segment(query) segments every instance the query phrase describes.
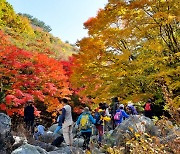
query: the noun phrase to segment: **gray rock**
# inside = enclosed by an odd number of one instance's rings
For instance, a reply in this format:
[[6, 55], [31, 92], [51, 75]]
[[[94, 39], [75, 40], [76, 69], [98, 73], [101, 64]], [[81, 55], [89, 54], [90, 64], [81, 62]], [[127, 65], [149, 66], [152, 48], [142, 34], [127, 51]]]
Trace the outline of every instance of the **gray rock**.
[[[58, 122], [57, 124], [53, 124], [48, 130], [48, 131], [53, 132], [54, 132], [58, 125]], [[60, 135], [62, 134], [62, 129], [57, 133]]]
[[27, 141], [26, 137], [18, 136], [13, 136], [13, 137], [15, 141], [15, 143], [13, 145], [12, 149], [14, 150], [26, 143], [27, 143]]
[[47, 152], [52, 151], [57, 149], [57, 148], [49, 143], [42, 142], [37, 140], [32, 140], [28, 142], [28, 143], [32, 145], [41, 147], [41, 148], [46, 150]]
[[4, 135], [8, 132], [10, 132], [11, 126], [11, 118], [5, 114], [4, 113], [0, 113], [0, 134], [3, 135]]
[[10, 131], [11, 127], [11, 121], [10, 117], [3, 113], [0, 113], [0, 149], [1, 153], [9, 153], [11, 151], [13, 143], [16, 141], [14, 140], [12, 135]]
[[158, 129], [158, 127], [156, 127], [151, 119], [141, 115], [131, 115], [130, 117], [123, 121], [120, 125], [115, 128], [115, 130], [108, 135], [105, 136], [105, 142], [113, 146], [118, 146], [123, 145], [125, 140], [128, 139], [130, 139], [134, 137], [134, 133], [138, 132], [139, 133], [144, 134], [142, 133], [147, 133], [153, 136], [158, 136], [160, 135]]
[[180, 128], [178, 127], [173, 127], [171, 131], [169, 131], [169, 133], [165, 136], [160, 138], [160, 143], [165, 144], [167, 144], [176, 139], [180, 138]]
[[70, 147], [66, 146], [64, 147], [62, 147], [57, 150], [49, 152], [47, 153], [50, 154], [84, 154], [83, 150], [79, 148], [74, 147], [73, 146], [71, 150]]
[[29, 144], [25, 144], [23, 145], [17, 149], [12, 152], [11, 154], [48, 154], [48, 152], [41, 148], [37, 146], [34, 146]]
[[73, 141], [74, 141], [73, 144], [74, 147], [83, 147], [84, 140], [81, 136], [80, 138], [74, 138]]
[[49, 131], [46, 132], [42, 135], [39, 137], [39, 140], [46, 143], [52, 143], [53, 139], [54, 140], [59, 136], [61, 135], [57, 134], [53, 134], [53, 132]]

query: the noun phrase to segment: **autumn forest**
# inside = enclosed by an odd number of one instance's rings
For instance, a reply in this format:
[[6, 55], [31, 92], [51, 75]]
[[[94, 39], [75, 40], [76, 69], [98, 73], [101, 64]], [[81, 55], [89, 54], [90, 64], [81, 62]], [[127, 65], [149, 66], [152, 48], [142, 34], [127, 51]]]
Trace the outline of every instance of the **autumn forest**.
[[58, 100], [65, 98], [70, 99], [74, 114], [80, 114], [85, 106], [95, 109], [100, 102], [105, 102], [110, 105], [113, 97], [118, 97], [119, 101], [126, 105], [128, 101], [132, 101], [137, 108], [140, 113], [147, 99], [152, 99], [154, 104], [159, 107], [164, 111], [168, 113], [170, 119], [175, 123], [179, 125], [180, 119], [179, 115], [180, 109], [180, 8], [179, 0], [109, 0], [106, 6], [98, 11], [97, 15], [84, 22], [84, 28], [88, 30], [88, 37], [84, 37], [74, 45], [64, 42], [50, 34], [51, 28], [43, 22], [32, 16], [27, 14], [16, 13], [11, 5], [5, 0], [0, 0], [0, 110], [11, 117], [18, 116], [23, 116], [23, 111], [26, 101], [30, 99], [35, 101], [35, 115], [39, 116], [47, 114], [55, 119], [57, 113], [56, 109], [62, 106]]
[[[31, 24], [32, 16], [29, 16], [15, 13], [11, 5], [4, 0], [1, 0], [0, 11], [0, 37], [1, 59], [0, 76], [1, 86], [0, 99], [1, 101], [0, 108], [5, 111], [10, 115], [15, 113], [22, 114], [22, 108], [26, 100], [31, 98], [43, 104], [47, 107], [47, 111], [52, 113], [58, 104], [58, 99], [63, 97], [78, 98], [76, 101], [77, 105], [81, 104], [92, 103], [92, 107], [101, 102], [110, 102], [112, 97], [117, 96], [121, 101], [125, 103], [129, 100], [142, 104], [149, 98], [153, 98], [156, 104], [165, 102], [164, 108], [177, 120], [176, 110], [179, 108], [180, 100], [179, 92], [180, 84], [179, 75], [180, 71], [179, 50], [179, 3], [177, 0], [166, 1], [146, 0], [124, 1], [110, 0], [103, 10], [100, 9], [96, 17], [89, 18], [84, 24], [84, 28], [88, 29], [89, 37], [84, 38], [77, 43], [79, 50], [70, 44], [64, 43], [59, 39], [54, 37], [43, 28]], [[74, 103], [76, 112], [78, 109]], [[37, 109], [37, 113], [41, 109]]]

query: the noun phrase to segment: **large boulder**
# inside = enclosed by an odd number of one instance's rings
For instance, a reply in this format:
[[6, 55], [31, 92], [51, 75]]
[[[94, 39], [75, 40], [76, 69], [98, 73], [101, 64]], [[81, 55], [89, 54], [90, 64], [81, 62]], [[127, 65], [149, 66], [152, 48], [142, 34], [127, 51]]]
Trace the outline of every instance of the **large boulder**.
[[4, 113], [0, 113], [0, 134], [2, 135], [6, 135], [7, 132], [10, 132], [11, 126], [11, 118], [5, 114]]
[[14, 140], [12, 135], [10, 131], [11, 127], [11, 121], [10, 117], [3, 113], [0, 113], [0, 152], [1, 154], [4, 153], [9, 153], [11, 151], [13, 143], [16, 141]]
[[78, 137], [80, 138], [74, 138], [73, 141], [73, 146], [76, 147], [83, 147], [84, 142], [84, 138], [82, 137]]
[[57, 149], [58, 148], [54, 146], [49, 143], [42, 142], [37, 140], [32, 139], [27, 142], [32, 145], [41, 147], [41, 148], [46, 150], [47, 152], [52, 151]]
[[57, 134], [53, 134], [53, 132], [49, 131], [45, 132], [44, 133], [44, 134], [39, 137], [39, 140], [46, 143], [51, 143], [59, 136], [61, 135]]
[[124, 144], [126, 140], [126, 139], [130, 139], [133, 138], [135, 133], [139, 133], [142, 134], [147, 133], [153, 136], [159, 136], [160, 134], [158, 127], [154, 125], [153, 121], [151, 119], [141, 115], [131, 115], [130, 117], [123, 121], [120, 125], [115, 128], [115, 130], [105, 136], [105, 141], [107, 144], [111, 144], [113, 146], [119, 146]]
[[48, 154], [48, 152], [41, 148], [37, 146], [29, 145], [31, 144], [25, 144], [21, 146], [12, 152], [11, 154]]
[[[48, 131], [53, 132], [54, 132], [57, 127], [58, 127], [58, 122], [57, 124], [53, 124], [48, 130]], [[57, 133], [60, 135], [62, 134], [62, 129]]]
[[27, 143], [27, 138], [24, 136], [13, 136], [13, 137], [15, 141], [15, 142], [12, 147], [12, 150], [14, 150], [26, 143]]

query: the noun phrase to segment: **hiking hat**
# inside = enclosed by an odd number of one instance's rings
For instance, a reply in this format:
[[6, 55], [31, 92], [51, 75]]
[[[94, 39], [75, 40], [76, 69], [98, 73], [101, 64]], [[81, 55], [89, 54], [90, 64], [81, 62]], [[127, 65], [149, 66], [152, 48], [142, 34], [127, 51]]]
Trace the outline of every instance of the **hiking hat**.
[[25, 103], [32, 104], [35, 102], [33, 100], [27, 100], [27, 102]]
[[132, 101], [129, 101], [127, 106], [130, 107], [128, 106], [133, 106], [133, 105]]
[[120, 103], [119, 108], [123, 108], [124, 110], [124, 106], [125, 105], [121, 104]]
[[85, 107], [84, 110], [84, 112], [89, 112], [89, 108], [87, 107]]

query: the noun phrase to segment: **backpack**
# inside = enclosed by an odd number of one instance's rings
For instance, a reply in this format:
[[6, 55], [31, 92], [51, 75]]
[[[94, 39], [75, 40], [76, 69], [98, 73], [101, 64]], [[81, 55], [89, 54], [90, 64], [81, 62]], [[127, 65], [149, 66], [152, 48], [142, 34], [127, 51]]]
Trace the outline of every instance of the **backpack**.
[[83, 114], [80, 121], [80, 130], [86, 130], [90, 128], [91, 128], [91, 124], [89, 118], [89, 114]]
[[119, 111], [115, 113], [117, 114], [114, 115], [114, 120], [120, 120], [120, 118], [122, 114], [122, 113], [123, 112]]
[[102, 124], [101, 115], [99, 112], [95, 112], [94, 117], [95, 120], [96, 118], [96, 121], [95, 125], [99, 125]]
[[146, 103], [145, 107], [145, 111], [151, 111], [151, 104], [150, 103]]

